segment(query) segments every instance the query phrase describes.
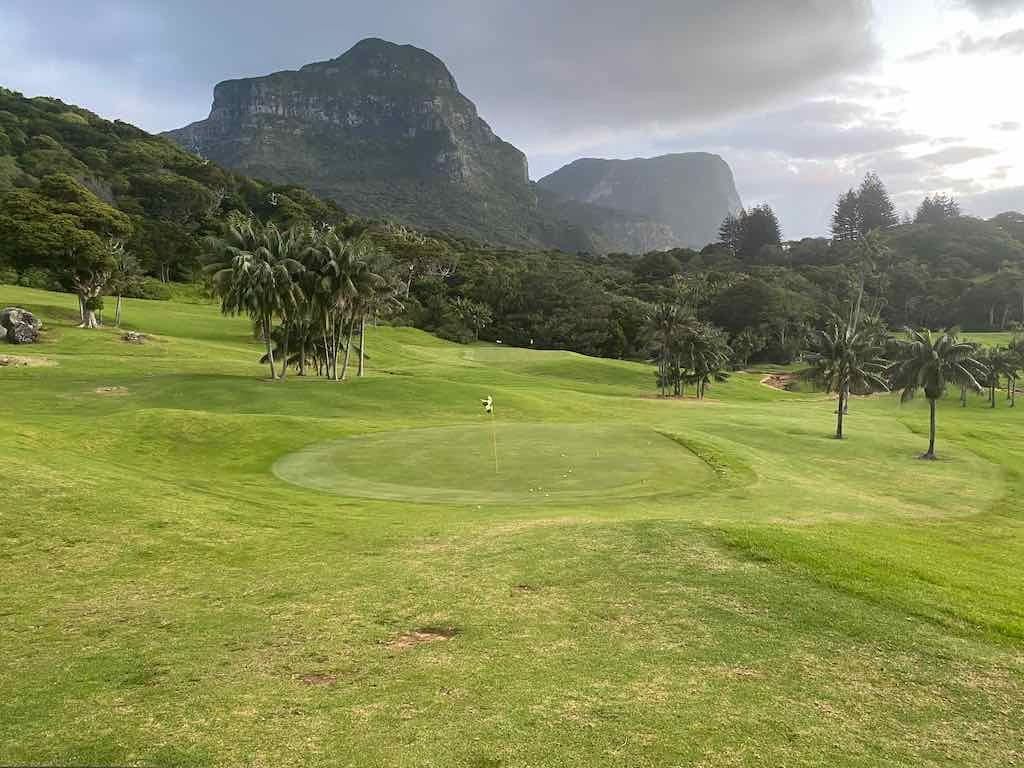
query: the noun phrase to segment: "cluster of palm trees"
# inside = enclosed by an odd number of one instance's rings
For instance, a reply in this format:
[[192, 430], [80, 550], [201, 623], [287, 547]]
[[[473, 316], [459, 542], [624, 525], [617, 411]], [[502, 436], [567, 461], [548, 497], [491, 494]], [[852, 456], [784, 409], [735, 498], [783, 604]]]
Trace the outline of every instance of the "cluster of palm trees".
[[662, 396], [684, 396], [686, 385], [691, 384], [695, 387], [697, 399], [703, 399], [707, 388], [712, 381], [726, 381], [733, 356], [725, 331], [713, 325], [699, 321], [686, 305], [674, 303], [663, 303], [656, 306], [651, 321], [651, 328], [655, 346], [655, 362], [657, 366], [657, 380]]
[[398, 283], [386, 257], [365, 235], [348, 235], [331, 228], [283, 227], [238, 215], [230, 219], [224, 235], [206, 241], [212, 259], [207, 269], [213, 288], [226, 314], [247, 314], [253, 319], [257, 333], [267, 345], [262, 362], [268, 365], [272, 379], [284, 380], [291, 367], [302, 377], [312, 371], [337, 381], [346, 379], [354, 346], [358, 348], [358, 377], [365, 373], [366, 321], [387, 312], [397, 305]]
[[959, 387], [961, 404], [966, 406], [969, 392], [983, 392], [987, 387], [991, 404], [995, 408], [996, 394], [1003, 379], [1007, 381], [1007, 399], [1014, 405], [1017, 378], [1024, 365], [1024, 345], [1015, 343], [1009, 347], [986, 350], [961, 338], [956, 328], [936, 333], [928, 330], [908, 330], [904, 339], [892, 339], [880, 323], [870, 321], [861, 323], [836, 319], [816, 334], [813, 349], [807, 356], [810, 367], [805, 374], [827, 391], [838, 396], [836, 438], [844, 437], [844, 417], [848, 411], [850, 396], [880, 391], [898, 391], [904, 403], [922, 391], [929, 404], [930, 419], [929, 446], [921, 458], [936, 459], [937, 404], [949, 389]]

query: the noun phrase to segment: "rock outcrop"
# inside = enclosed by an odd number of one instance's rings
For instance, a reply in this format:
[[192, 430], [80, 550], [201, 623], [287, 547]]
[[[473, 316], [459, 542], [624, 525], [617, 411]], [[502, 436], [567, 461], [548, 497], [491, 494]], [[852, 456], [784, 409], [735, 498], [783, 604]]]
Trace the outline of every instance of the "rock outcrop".
[[181, 146], [218, 163], [251, 175], [277, 182], [301, 184], [338, 201], [345, 208], [360, 215], [401, 218], [421, 227], [458, 230], [486, 239], [521, 242], [531, 240], [529, 222], [516, 221], [516, 214], [536, 208], [536, 196], [529, 182], [526, 155], [494, 134], [443, 63], [428, 51], [367, 38], [338, 58], [262, 77], [226, 81], [217, 85], [209, 118], [166, 134]]
[[2, 332], [1, 338], [12, 344], [30, 344], [38, 341], [39, 333], [42, 328], [42, 323], [31, 313], [21, 308], [9, 307], [0, 311], [0, 328]]
[[669, 228], [677, 245], [700, 248], [717, 239], [719, 226], [728, 214], [742, 208], [730, 166], [720, 156], [706, 153], [687, 153], [627, 160], [580, 159], [540, 180], [537, 184], [560, 199], [604, 207], [646, 217]]

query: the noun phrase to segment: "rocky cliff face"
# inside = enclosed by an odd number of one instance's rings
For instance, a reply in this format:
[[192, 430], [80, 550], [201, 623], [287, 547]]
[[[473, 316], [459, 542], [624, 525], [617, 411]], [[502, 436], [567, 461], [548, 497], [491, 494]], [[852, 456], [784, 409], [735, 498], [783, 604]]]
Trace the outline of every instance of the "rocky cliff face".
[[457, 229], [478, 236], [505, 241], [529, 241], [528, 228], [511, 221], [497, 221], [488, 204], [501, 203], [528, 210], [536, 207], [536, 196], [528, 180], [527, 161], [522, 152], [496, 136], [469, 99], [460, 93], [455, 80], [443, 63], [427, 51], [368, 38], [335, 59], [261, 77], [222, 82], [215, 87], [213, 107], [207, 119], [166, 134], [175, 142], [216, 162], [257, 177], [307, 186], [361, 215], [401, 217], [421, 226]]
[[[644, 209], [644, 204], [622, 209], [618, 203], [629, 196], [595, 194], [596, 185], [580, 193], [564, 194], [564, 184], [551, 183], [549, 193], [529, 181], [525, 154], [493, 133], [442, 61], [425, 50], [367, 38], [338, 58], [260, 77], [226, 81], [217, 85], [209, 118], [165, 134], [182, 147], [229, 168], [273, 182], [299, 184], [335, 201], [354, 214], [394, 219], [422, 228], [448, 231], [504, 246], [561, 248], [568, 251], [635, 252], [682, 244], [670, 221]], [[715, 205], [706, 228], [716, 229], [724, 215]]]
[[571, 200], [640, 215], [670, 227], [678, 245], [700, 248], [716, 240], [719, 226], [728, 213], [737, 211], [741, 205], [731, 169], [720, 156], [704, 153], [671, 154], [648, 159], [617, 160], [587, 159], [577, 160], [539, 181], [538, 185], [562, 200]]

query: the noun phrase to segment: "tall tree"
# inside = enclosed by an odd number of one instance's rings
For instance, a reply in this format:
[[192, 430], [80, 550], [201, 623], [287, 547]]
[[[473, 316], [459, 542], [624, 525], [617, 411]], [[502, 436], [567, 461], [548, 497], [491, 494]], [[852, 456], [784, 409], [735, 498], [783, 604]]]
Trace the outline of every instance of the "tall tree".
[[868, 172], [857, 191], [860, 233], [864, 235], [876, 229], [886, 230], [899, 224], [899, 219], [894, 205], [883, 182], [875, 172]]
[[71, 281], [79, 301], [81, 320], [79, 327], [91, 329], [100, 327], [98, 314], [103, 305], [103, 296], [118, 259], [123, 256], [124, 246], [120, 240], [110, 238], [95, 246], [87, 243], [81, 247], [68, 248], [67, 257], [70, 265]]
[[875, 172], [868, 172], [857, 190], [850, 190], [839, 197], [832, 219], [832, 234], [834, 240], [843, 241], [857, 240], [875, 230], [885, 230], [899, 225], [899, 218], [894, 205], [880, 177]]
[[936, 224], [951, 218], [956, 218], [961, 216], [960, 204], [952, 197], [940, 193], [933, 196], [926, 196], [916, 211], [914, 218], [914, 223], [921, 224]]
[[847, 412], [847, 402], [851, 394], [866, 394], [872, 391], [887, 389], [884, 349], [879, 340], [880, 336], [873, 324], [867, 322], [859, 327], [836, 318], [814, 336], [812, 351], [807, 355], [811, 366], [806, 375], [826, 391], [838, 395], [836, 439], [844, 438], [844, 419]]
[[908, 338], [895, 344], [896, 361], [889, 368], [891, 388], [901, 391], [901, 402], [907, 402], [921, 389], [929, 402], [930, 418], [929, 447], [920, 458], [932, 460], [936, 459], [937, 404], [949, 385], [958, 385], [979, 392], [983, 389], [978, 379], [984, 379], [987, 373], [984, 364], [977, 359], [977, 350], [974, 345], [960, 340], [957, 330], [951, 329], [936, 335], [929, 330], [908, 330]]
[[121, 326], [123, 295], [138, 292], [142, 285], [143, 274], [141, 266], [137, 258], [122, 247], [113, 251], [111, 263], [111, 272], [107, 289], [116, 296], [115, 317], [115, 327]]
[[839, 197], [833, 215], [831, 228], [833, 239], [839, 241], [854, 241], [858, 239], [862, 230], [858, 196], [856, 191], [851, 189]]
[[721, 329], [707, 323], [693, 323], [684, 328], [679, 343], [682, 366], [689, 372], [688, 378], [695, 385], [697, 398], [702, 400], [711, 381], [724, 382], [729, 376], [727, 370], [733, 355], [728, 343], [727, 334]]
[[729, 213], [723, 221], [719, 229], [719, 242], [735, 254], [739, 253], [743, 244], [743, 222], [747, 215], [745, 211], [741, 209], [737, 214]]
[[769, 204], [763, 204], [753, 208], [742, 217], [741, 224], [741, 240], [738, 252], [740, 257], [745, 261], [755, 261], [765, 246], [777, 246], [781, 244], [782, 233], [777, 216]]
[[248, 314], [257, 324], [266, 346], [266, 357], [272, 380], [277, 378], [273, 346], [273, 318], [281, 313], [283, 295], [292, 287], [293, 281], [287, 265], [277, 261], [273, 251], [267, 247], [263, 225], [251, 218], [237, 216], [230, 219], [225, 236], [209, 238], [208, 244], [217, 259], [207, 267], [215, 293], [220, 297], [223, 313], [228, 314]]

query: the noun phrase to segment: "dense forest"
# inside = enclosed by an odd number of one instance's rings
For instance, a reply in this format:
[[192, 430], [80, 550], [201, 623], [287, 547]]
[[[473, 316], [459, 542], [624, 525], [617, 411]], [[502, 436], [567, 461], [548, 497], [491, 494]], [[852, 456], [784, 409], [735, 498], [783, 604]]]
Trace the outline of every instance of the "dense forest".
[[[48, 98], [28, 98], [0, 88], [0, 282], [78, 292], [84, 306], [101, 307], [103, 293], [163, 299], [170, 281], [202, 281], [209, 238], [223, 235], [232, 219], [249, 217], [278, 226], [364, 237], [389, 258], [389, 268], [399, 286], [393, 318], [462, 342], [480, 338], [516, 345], [568, 349], [607, 357], [646, 358], [653, 352], [651, 326], [659, 305], [686, 305], [703, 324], [722, 330], [738, 364], [759, 360], [790, 361], [804, 351], [811, 332], [849, 304], [863, 282], [868, 309], [891, 327], [963, 327], [978, 330], [1013, 330], [1024, 324], [1024, 215], [1008, 212], [988, 221], [962, 216], [955, 202], [941, 196], [924, 200], [914, 219], [900, 223], [880, 179], [873, 176], [838, 200], [832, 237], [786, 242], [773, 210], [764, 205], [723, 221], [720, 241], [698, 251], [688, 249], [606, 256], [497, 249], [441, 233], [421, 233], [384, 221], [358, 220], [299, 187], [274, 185], [234, 174], [133, 127]], [[99, 264], [110, 273], [104, 287], [89, 284]]]

